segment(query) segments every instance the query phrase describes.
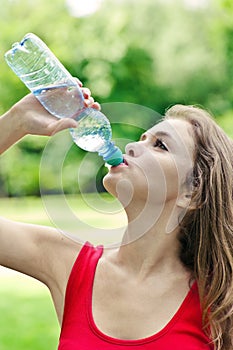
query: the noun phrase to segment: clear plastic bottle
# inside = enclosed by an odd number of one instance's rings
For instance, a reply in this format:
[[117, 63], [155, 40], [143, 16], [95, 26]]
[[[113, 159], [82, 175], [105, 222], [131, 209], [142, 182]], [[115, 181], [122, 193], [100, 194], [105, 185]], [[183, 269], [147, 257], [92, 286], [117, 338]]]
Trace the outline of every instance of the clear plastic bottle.
[[65, 68], [40, 38], [34, 34], [30, 33], [25, 35], [21, 42], [14, 43], [9, 51], [5, 55], [6, 61], [10, 67], [49, 112], [59, 118], [73, 118], [79, 122], [78, 127], [69, 130], [75, 143], [81, 148], [87, 151], [96, 152], [109, 164], [115, 166], [123, 162], [123, 158], [122, 153], [118, 147], [116, 147], [112, 141], [112, 132], [110, 122], [103, 113], [92, 108], [85, 108], [83, 94], [76, 81]]

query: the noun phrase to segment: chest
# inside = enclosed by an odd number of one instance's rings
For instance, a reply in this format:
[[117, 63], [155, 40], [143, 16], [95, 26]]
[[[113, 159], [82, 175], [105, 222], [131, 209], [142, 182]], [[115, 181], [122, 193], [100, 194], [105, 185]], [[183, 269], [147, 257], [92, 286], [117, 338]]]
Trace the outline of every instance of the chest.
[[148, 337], [162, 330], [174, 316], [188, 293], [188, 287], [186, 283], [173, 288], [168, 288], [161, 283], [157, 283], [151, 279], [146, 282], [138, 282], [128, 279], [123, 280], [118, 276], [113, 279], [105, 279], [99, 280], [97, 277], [93, 285], [92, 300], [92, 313], [94, 321], [97, 327], [104, 333], [115, 338], [124, 339], [139, 339]]

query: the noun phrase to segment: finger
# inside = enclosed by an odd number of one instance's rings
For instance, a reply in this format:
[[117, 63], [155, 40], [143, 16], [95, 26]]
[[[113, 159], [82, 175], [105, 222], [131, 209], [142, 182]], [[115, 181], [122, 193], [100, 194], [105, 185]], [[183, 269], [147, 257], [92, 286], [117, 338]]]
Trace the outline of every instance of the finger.
[[87, 99], [91, 96], [91, 92], [90, 89], [86, 88], [82, 88], [82, 92], [85, 99]]
[[92, 106], [94, 103], [94, 99], [91, 97], [87, 98], [89, 99], [84, 99], [84, 103], [86, 107], [92, 107]]
[[92, 105], [92, 109], [93, 108], [100, 111], [101, 109], [101, 107], [99, 103], [98, 102], [94, 102]]
[[83, 85], [83, 83], [76, 77], [74, 77], [74, 79], [78, 84], [81, 88]]
[[48, 130], [50, 136], [51, 134], [51, 136], [59, 132], [60, 131], [64, 130], [68, 128], [75, 128], [79, 125], [78, 124], [74, 119], [68, 118], [63, 118], [65, 119], [60, 119], [60, 120], [53, 123], [49, 125]]

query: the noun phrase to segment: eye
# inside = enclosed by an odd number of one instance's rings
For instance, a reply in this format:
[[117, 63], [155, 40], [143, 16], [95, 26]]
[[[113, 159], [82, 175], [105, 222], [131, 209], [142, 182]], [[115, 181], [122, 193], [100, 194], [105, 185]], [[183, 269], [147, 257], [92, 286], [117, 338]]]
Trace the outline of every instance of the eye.
[[154, 147], [158, 147], [163, 150], [168, 151], [168, 150], [165, 144], [161, 139], [157, 139], [155, 143], [154, 142]]

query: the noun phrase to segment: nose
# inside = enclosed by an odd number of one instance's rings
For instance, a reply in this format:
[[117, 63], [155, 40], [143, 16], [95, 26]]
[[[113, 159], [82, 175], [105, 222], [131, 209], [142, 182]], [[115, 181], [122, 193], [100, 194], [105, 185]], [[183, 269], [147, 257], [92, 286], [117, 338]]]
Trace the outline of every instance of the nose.
[[127, 155], [134, 157], [139, 157], [143, 152], [143, 148], [141, 144], [139, 143], [141, 142], [134, 142], [127, 144], [125, 148], [125, 151]]

